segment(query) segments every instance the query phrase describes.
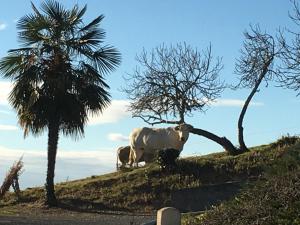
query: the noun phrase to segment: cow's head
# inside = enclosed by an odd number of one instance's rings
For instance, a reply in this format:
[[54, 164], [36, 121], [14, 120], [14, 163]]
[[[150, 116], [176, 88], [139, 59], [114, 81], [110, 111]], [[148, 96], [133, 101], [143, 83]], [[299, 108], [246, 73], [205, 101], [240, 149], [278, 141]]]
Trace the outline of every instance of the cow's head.
[[194, 127], [188, 124], [182, 123], [184, 124], [181, 124], [175, 127], [174, 129], [178, 132], [180, 141], [185, 142], [188, 140], [190, 130]]

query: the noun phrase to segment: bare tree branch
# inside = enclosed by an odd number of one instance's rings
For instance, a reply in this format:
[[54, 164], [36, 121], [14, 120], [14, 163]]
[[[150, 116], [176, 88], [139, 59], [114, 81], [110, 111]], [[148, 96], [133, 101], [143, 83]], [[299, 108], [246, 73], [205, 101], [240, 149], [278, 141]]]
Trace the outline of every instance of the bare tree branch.
[[240, 114], [238, 122], [238, 138], [240, 146], [240, 150], [243, 152], [249, 150], [246, 146], [244, 140], [243, 129], [243, 120], [251, 100], [256, 93], [262, 81], [265, 81], [267, 86], [270, 80], [273, 80], [274, 76], [277, 75], [272, 68], [274, 63], [275, 58], [279, 53], [280, 50], [278, 50], [273, 37], [265, 32], [261, 31], [260, 27], [258, 25], [254, 27], [251, 26], [251, 32], [244, 32], [245, 38], [244, 45], [241, 51], [241, 56], [237, 61], [235, 69], [235, 73], [240, 76], [240, 81], [236, 88], [251, 88], [252, 90], [246, 100]]
[[181, 122], [174, 120], [176, 121], [172, 120], [165, 120], [158, 117], [153, 116], [149, 115], [145, 115], [141, 116], [134, 116], [132, 117], [140, 118], [145, 122], [148, 124], [154, 126], [152, 125], [161, 124], [178, 124]]
[[[279, 71], [280, 75], [278, 81], [280, 82], [280, 86], [286, 88], [291, 89], [297, 92], [298, 97], [300, 94], [300, 33], [286, 29], [279, 32], [279, 40], [282, 50], [280, 55], [281, 61], [282, 59], [282, 64]], [[300, 14], [299, 3], [295, 0], [293, 2], [293, 13], [289, 13], [289, 16], [294, 23], [300, 28]], [[285, 30], [289, 35], [293, 35], [291, 40], [289, 44], [284, 34]]]
[[168, 47], [164, 45], [158, 47], [149, 53], [144, 50], [137, 58], [137, 62], [141, 65], [135, 69], [134, 73], [125, 78], [128, 82], [128, 86], [122, 89], [132, 101], [129, 109], [135, 117], [144, 118], [145, 122], [151, 125], [164, 122], [171, 123], [181, 123], [185, 121], [185, 116], [191, 116], [193, 111], [200, 111], [204, 112], [209, 104], [208, 103], [215, 100], [225, 88], [224, 82], [220, 81], [218, 74], [223, 67], [220, 58], [213, 59], [210, 45], [206, 51], [200, 52], [184, 43]]

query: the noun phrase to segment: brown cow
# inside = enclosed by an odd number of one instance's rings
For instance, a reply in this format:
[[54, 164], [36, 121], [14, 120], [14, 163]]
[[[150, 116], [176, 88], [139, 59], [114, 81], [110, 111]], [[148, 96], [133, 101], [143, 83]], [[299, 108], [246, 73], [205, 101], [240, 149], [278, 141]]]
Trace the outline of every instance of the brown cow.
[[[129, 158], [131, 154], [130, 153], [131, 149], [130, 146], [122, 146], [117, 149], [117, 163], [116, 165], [118, 171], [119, 168], [119, 163], [118, 165], [119, 160], [121, 163], [121, 168], [126, 166], [129, 163], [130, 159], [131, 158]], [[144, 161], [144, 157], [142, 156], [139, 160], [139, 162], [143, 162]], [[147, 158], [149, 158], [148, 156]]]

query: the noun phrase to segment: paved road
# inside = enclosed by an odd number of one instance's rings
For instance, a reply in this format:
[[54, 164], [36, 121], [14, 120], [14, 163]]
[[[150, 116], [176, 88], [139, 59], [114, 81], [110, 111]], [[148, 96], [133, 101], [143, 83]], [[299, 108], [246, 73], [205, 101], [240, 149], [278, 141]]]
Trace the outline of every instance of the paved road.
[[55, 215], [35, 216], [29, 215], [31, 216], [0, 216], [0, 225], [59, 225], [139, 225], [146, 222], [153, 220], [155, 216], [133, 215], [123, 215], [101, 214], [96, 214], [86, 215], [82, 216], [82, 215], [75, 214], [73, 215]]

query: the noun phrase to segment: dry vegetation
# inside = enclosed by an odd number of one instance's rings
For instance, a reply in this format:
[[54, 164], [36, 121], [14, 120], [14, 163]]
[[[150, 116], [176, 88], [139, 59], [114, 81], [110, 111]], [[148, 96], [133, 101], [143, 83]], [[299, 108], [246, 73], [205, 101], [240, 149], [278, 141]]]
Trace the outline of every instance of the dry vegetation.
[[11, 186], [12, 186], [18, 198], [19, 198], [20, 193], [19, 182], [18, 182], [20, 174], [22, 173], [23, 163], [22, 158], [21, 158], [17, 161], [16, 161], [10, 169], [5, 178], [0, 189], [0, 201], [9, 190]]

